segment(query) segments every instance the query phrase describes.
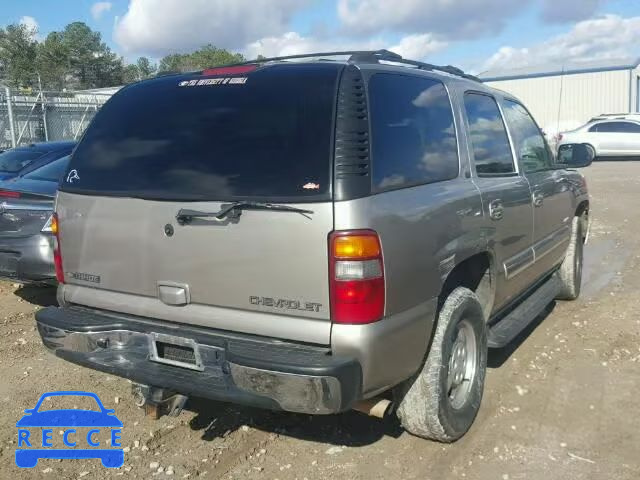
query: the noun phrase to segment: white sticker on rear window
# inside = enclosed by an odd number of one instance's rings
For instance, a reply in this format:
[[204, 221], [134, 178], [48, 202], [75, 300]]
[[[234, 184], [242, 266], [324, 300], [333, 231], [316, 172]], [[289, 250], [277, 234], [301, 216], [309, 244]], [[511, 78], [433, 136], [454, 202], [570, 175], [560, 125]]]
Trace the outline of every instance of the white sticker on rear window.
[[219, 78], [211, 78], [196, 80], [182, 81], [178, 83], [178, 86], [183, 87], [203, 86], [207, 86], [231, 84], [244, 84], [248, 81], [248, 77], [221, 77]]

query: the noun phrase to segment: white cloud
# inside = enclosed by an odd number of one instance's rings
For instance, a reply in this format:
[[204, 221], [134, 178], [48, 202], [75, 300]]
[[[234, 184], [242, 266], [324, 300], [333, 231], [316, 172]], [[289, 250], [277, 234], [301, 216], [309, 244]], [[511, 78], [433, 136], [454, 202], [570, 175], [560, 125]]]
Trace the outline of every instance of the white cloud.
[[301, 36], [298, 32], [287, 32], [282, 35], [266, 37], [248, 44], [244, 50], [247, 58], [253, 59], [260, 55], [268, 57], [282, 56], [313, 52], [317, 52], [337, 50], [345, 50], [350, 49], [345, 46], [341, 47], [333, 41]]
[[428, 33], [426, 34], [413, 34], [402, 38], [397, 45], [389, 47], [390, 50], [403, 56], [403, 57], [418, 60], [424, 60], [431, 54], [444, 49], [448, 45], [447, 42], [435, 38], [433, 34]]
[[31, 33], [32, 38], [37, 38], [38, 28], [39, 30], [39, 25], [35, 18], [31, 16], [22, 16], [19, 21], [19, 24], [23, 25], [27, 27]]
[[542, 9], [541, 16], [543, 20], [552, 23], [556, 23], [571, 22], [588, 18], [594, 14], [600, 5], [604, 4], [608, 0], [542, 0]]
[[625, 18], [615, 15], [607, 15], [602, 17], [583, 21], [578, 23], [567, 33], [555, 36], [548, 40], [528, 47], [516, 48], [509, 46], [502, 47], [486, 61], [482, 70], [514, 68], [531, 65], [538, 65], [552, 63], [581, 62], [598, 60], [623, 58], [636, 55], [640, 47], [640, 16]]
[[127, 52], [145, 53], [160, 56], [168, 53], [188, 51], [210, 43], [222, 48], [238, 49], [258, 38], [280, 35], [286, 31], [291, 16], [298, 10], [307, 5], [308, 0], [236, 0], [232, 2], [224, 0], [130, 0], [128, 10], [117, 22], [114, 29], [115, 40]]
[[345, 31], [354, 34], [368, 35], [379, 31], [399, 31], [409, 33], [418, 33], [431, 32], [451, 38], [472, 38], [485, 34], [500, 31], [509, 17], [521, 12], [531, 0], [399, 0], [337, 0], [338, 17], [343, 24]]
[[104, 2], [103, 1], [94, 3], [91, 7], [91, 14], [94, 20], [99, 20], [103, 14], [111, 10], [112, 6], [112, 2]]
[[443, 49], [447, 46], [446, 42], [436, 39], [430, 34], [412, 35], [402, 38], [395, 46], [390, 46], [388, 41], [381, 38], [359, 39], [355, 41], [338, 38], [327, 38], [305, 37], [296, 32], [288, 32], [280, 36], [267, 37], [251, 43], [246, 47], [244, 52], [247, 58], [255, 58], [260, 54], [268, 57], [300, 54], [302, 53], [353, 50], [373, 50], [386, 48], [407, 58], [418, 59], [424, 59], [430, 54]]

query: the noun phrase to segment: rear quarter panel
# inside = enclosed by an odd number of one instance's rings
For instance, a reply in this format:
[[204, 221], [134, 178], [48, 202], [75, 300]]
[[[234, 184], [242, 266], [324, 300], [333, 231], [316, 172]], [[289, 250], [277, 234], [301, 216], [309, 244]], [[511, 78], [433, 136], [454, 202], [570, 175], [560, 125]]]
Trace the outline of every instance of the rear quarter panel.
[[335, 226], [337, 230], [373, 229], [380, 235], [385, 273], [386, 303], [385, 317], [381, 321], [367, 325], [332, 325], [331, 341], [333, 353], [353, 356], [359, 360], [363, 371], [363, 395], [368, 398], [395, 385], [414, 374], [419, 368], [426, 354], [437, 312], [437, 300], [444, 281], [455, 265], [472, 255], [487, 250], [486, 236], [489, 232], [484, 230], [480, 196], [474, 184], [469, 179], [456, 179], [448, 181], [383, 193], [366, 198], [335, 204]]
[[382, 193], [367, 198], [335, 203], [335, 229], [340, 230], [367, 228], [374, 229], [380, 236], [384, 260], [386, 291], [386, 316], [398, 314], [439, 295], [443, 282], [456, 264], [476, 253], [486, 251], [488, 233], [483, 227], [482, 207], [479, 192], [470, 180], [461, 178], [448, 181]]

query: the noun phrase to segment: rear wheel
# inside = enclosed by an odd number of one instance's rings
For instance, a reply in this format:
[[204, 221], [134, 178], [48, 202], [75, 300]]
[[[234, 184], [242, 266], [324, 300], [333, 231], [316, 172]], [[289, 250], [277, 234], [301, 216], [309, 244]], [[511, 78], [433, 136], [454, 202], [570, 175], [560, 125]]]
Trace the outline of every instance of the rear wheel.
[[443, 442], [452, 442], [463, 436], [471, 426], [478, 412], [483, 394], [487, 357], [487, 342], [486, 325], [481, 305], [474, 293], [467, 288], [457, 287], [446, 299], [440, 310], [432, 345], [423, 368], [415, 377], [408, 381], [407, 390], [400, 403], [397, 413], [404, 428], [414, 435]]
[[564, 260], [560, 268], [557, 273], [561, 285], [560, 290], [556, 298], [563, 300], [574, 300], [579, 297], [581, 289], [583, 261], [583, 249], [584, 243], [581, 217], [575, 216], [572, 223], [572, 229], [570, 243]]

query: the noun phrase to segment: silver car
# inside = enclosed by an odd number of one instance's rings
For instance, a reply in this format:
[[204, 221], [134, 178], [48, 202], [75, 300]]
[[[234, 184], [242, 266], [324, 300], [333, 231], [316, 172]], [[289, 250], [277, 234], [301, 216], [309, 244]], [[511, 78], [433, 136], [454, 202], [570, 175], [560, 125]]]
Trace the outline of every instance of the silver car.
[[558, 137], [558, 146], [569, 144], [578, 143], [590, 145], [595, 151], [598, 158], [640, 157], [640, 115], [606, 115], [595, 117], [582, 127], [572, 131], [561, 133]]
[[393, 411], [411, 434], [446, 442], [458, 439], [469, 429], [481, 405], [488, 348], [506, 346], [554, 298], [575, 299], [580, 293], [583, 245], [588, 227], [589, 201], [585, 180], [573, 167], [589, 165], [594, 152], [583, 145], [564, 145], [558, 165], [534, 119], [516, 98], [490, 88], [457, 69], [411, 61], [386, 51], [312, 55], [271, 59], [152, 79], [122, 88], [96, 115], [73, 155], [58, 194], [55, 222], [59, 306], [39, 310], [36, 321], [45, 346], [70, 362], [131, 379], [140, 403], [153, 412], [179, 413], [189, 395], [294, 412], [329, 414], [355, 409], [380, 417]]

